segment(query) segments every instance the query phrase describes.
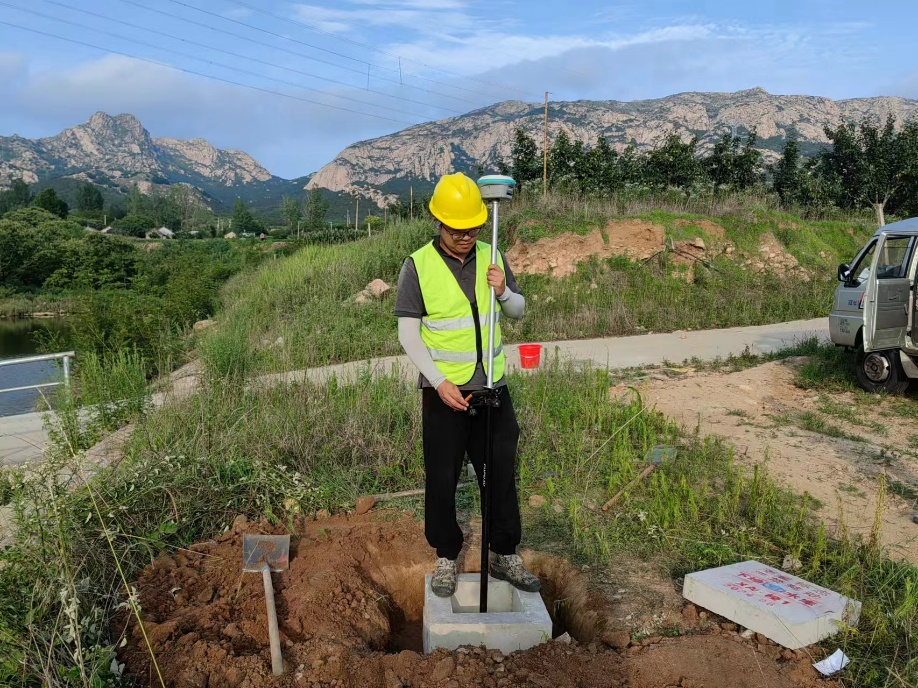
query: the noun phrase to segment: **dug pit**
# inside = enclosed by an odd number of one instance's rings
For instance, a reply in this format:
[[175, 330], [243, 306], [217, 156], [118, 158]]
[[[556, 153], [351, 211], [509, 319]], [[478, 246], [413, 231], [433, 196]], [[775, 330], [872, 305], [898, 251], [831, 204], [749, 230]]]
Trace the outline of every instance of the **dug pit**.
[[[141, 604], [143, 628], [126, 612], [115, 618], [114, 627], [120, 660], [139, 685], [158, 686], [157, 666], [164, 686], [188, 688], [258, 688], [262, 686], [342, 686], [392, 688], [399, 686], [446, 686], [453, 688], [520, 686], [628, 686], [635, 688], [675, 685], [688, 676], [695, 685], [727, 685], [752, 688], [804, 686], [791, 670], [806, 666], [805, 662], [781, 664], [743, 645], [740, 637], [698, 636], [662, 638], [629, 647], [608, 640], [607, 609], [602, 597], [591, 591], [577, 571], [558, 557], [530, 553], [523, 555], [528, 567], [543, 581], [542, 597], [553, 621], [552, 636], [571, 635], [571, 643], [552, 641], [506, 656], [498, 650], [465, 647], [423, 654], [422, 626], [425, 575], [433, 569], [434, 557], [424, 538], [422, 525], [409, 515], [390, 511], [297, 522], [288, 571], [273, 575], [285, 675], [271, 676], [264, 590], [260, 577], [241, 572], [241, 532], [281, 533], [267, 524], [246, 524], [240, 519], [225, 536], [155, 559], [133, 584]], [[465, 558], [470, 573], [479, 558], [470, 553]]]

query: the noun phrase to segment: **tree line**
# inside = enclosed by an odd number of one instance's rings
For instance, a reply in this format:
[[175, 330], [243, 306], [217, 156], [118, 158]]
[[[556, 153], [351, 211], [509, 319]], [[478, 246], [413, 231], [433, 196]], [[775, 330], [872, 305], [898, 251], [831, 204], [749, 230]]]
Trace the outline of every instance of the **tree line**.
[[[777, 194], [785, 206], [856, 209], [873, 208], [879, 224], [885, 224], [885, 214], [918, 214], [918, 120], [907, 120], [898, 128], [893, 114], [882, 123], [868, 117], [859, 122], [823, 127], [830, 144], [808, 159], [801, 156], [799, 143], [793, 132], [786, 140], [779, 161], [766, 165], [754, 127], [743, 137], [730, 132], [720, 137], [708, 152], [700, 152], [698, 136], [685, 140], [674, 132], [667, 135], [661, 144], [647, 151], [639, 151], [634, 141], [619, 152], [602, 135], [591, 147], [562, 130], [552, 141], [547, 154], [547, 181], [550, 188], [586, 195], [609, 195], [636, 188], [655, 190], [678, 189], [688, 194], [743, 191], [755, 188]], [[543, 181], [543, 153], [532, 136], [519, 126], [515, 131], [510, 160], [499, 164], [500, 172], [512, 175], [523, 188], [541, 188]]]

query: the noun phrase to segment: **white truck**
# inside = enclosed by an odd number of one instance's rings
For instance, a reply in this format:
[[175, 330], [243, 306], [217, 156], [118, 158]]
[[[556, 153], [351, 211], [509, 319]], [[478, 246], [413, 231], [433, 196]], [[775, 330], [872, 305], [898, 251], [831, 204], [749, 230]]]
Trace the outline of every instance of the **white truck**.
[[918, 217], [882, 226], [849, 264], [841, 264], [838, 269], [839, 285], [836, 289], [834, 307], [829, 317], [830, 337], [834, 344], [856, 349], [855, 371], [858, 382], [865, 390], [875, 392], [903, 392], [912, 379], [918, 379], [918, 333], [916, 329], [916, 268], [918, 264]]

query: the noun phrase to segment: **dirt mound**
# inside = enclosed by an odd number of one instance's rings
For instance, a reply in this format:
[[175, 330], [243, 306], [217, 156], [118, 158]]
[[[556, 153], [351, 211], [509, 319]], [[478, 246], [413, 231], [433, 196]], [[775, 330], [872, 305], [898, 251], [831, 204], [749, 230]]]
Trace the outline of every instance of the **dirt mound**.
[[724, 239], [726, 235], [723, 227], [709, 220], [703, 219], [677, 219], [673, 221], [673, 225], [680, 228], [691, 227], [699, 228], [709, 237], [719, 239]]
[[604, 259], [614, 256], [626, 256], [634, 260], [644, 260], [664, 250], [665, 231], [663, 227], [644, 220], [610, 220], [603, 230], [596, 229], [585, 235], [580, 235], [570, 232], [559, 236], [540, 239], [533, 243], [517, 242], [506, 254], [515, 272], [526, 274], [549, 274], [555, 277], [562, 277], [572, 274], [576, 269], [577, 263], [592, 258]]
[[809, 272], [799, 264], [798, 260], [780, 243], [772, 233], [766, 232], [761, 237], [758, 254], [754, 255], [741, 254], [742, 261], [741, 265], [757, 273], [771, 272], [781, 276], [792, 276], [808, 282], [812, 278]]
[[[263, 586], [259, 575], [241, 573], [241, 531], [279, 532], [269, 527], [242, 523], [218, 541], [201, 543], [171, 556], [161, 556], [143, 571], [135, 585], [142, 608], [143, 628], [155, 654], [166, 686], [201, 688], [257, 688], [261, 686], [341, 686], [391, 688], [402, 686], [437, 686], [455, 688], [522, 686], [550, 687], [625, 686], [632, 688], [662, 688], [666, 686], [714, 686], [799, 688], [810, 685], [798, 657], [778, 660], [779, 647], [750, 645], [735, 633], [710, 624], [705, 635], [648, 639], [633, 645], [627, 633], [604, 630], [606, 604], [566, 561], [536, 553], [526, 554], [527, 562], [543, 581], [543, 598], [555, 622], [554, 636], [566, 632], [575, 638], [569, 642], [554, 641], [507, 656], [477, 647], [421, 655], [421, 626], [424, 574], [432, 568], [433, 558], [418, 523], [408, 517], [378, 512], [356, 517], [340, 517], [298, 523], [299, 538], [291, 541], [290, 570], [274, 575], [285, 675], [271, 676]], [[118, 656], [142, 685], [159, 685], [139, 625], [125, 613], [116, 622], [116, 632], [125, 634], [127, 643]]]

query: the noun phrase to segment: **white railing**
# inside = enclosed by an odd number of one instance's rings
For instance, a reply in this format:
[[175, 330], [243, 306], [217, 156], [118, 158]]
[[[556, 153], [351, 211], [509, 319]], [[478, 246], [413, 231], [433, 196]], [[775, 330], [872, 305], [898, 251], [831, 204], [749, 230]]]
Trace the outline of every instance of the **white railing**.
[[0, 367], [38, 362], [53, 360], [63, 360], [64, 381], [29, 385], [12, 388], [6, 388], [0, 389], [0, 393], [22, 391], [33, 389], [47, 388], [62, 385], [69, 386], [70, 382], [70, 365], [71, 361], [75, 356], [75, 352], [71, 351], [53, 354], [48, 354], [17, 358], [0, 360]]

